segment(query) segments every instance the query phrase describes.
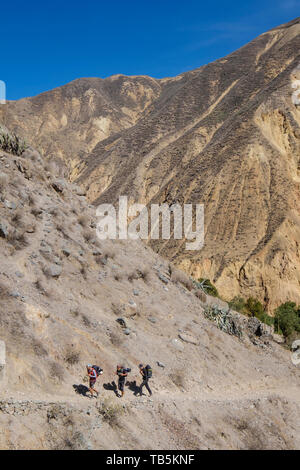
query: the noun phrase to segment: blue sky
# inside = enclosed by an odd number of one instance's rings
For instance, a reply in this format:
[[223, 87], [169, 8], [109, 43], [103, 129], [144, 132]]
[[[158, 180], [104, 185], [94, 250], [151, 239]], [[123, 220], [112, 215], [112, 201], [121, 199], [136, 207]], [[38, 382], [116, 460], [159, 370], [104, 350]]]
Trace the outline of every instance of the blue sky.
[[300, 0], [245, 0], [231, 1], [161, 0], [85, 1], [72, 0], [44, 2], [18, 0], [11, 2], [1, 2], [0, 12], [1, 24], [0, 32], [1, 46], [0, 79], [6, 82], [7, 92], [7, 99], [16, 99], [27, 96], [31, 96], [63, 84], [80, 77], [96, 76], [104, 78], [112, 74], [121, 73], [128, 75], [144, 74], [159, 78], [178, 74], [198, 67], [226, 55], [240, 47], [264, 31], [291, 20], [300, 15]]

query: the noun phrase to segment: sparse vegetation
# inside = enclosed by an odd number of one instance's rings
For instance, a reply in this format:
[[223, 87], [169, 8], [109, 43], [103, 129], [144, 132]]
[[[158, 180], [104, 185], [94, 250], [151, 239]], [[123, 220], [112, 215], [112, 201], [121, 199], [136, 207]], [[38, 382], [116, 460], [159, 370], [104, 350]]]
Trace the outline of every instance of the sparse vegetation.
[[231, 335], [234, 335], [240, 338], [242, 336], [242, 332], [240, 328], [235, 319], [229, 310], [225, 310], [220, 308], [216, 305], [212, 306], [206, 306], [204, 310], [204, 316], [208, 319], [215, 323], [219, 329]]
[[19, 209], [13, 213], [11, 220], [14, 225], [18, 225], [22, 224], [23, 216], [23, 214], [21, 210]]
[[180, 388], [184, 388], [185, 376], [183, 371], [174, 371], [174, 372], [169, 375], [169, 376], [171, 380], [176, 386]]
[[238, 312], [248, 316], [252, 316], [258, 318], [261, 322], [266, 324], [270, 326], [274, 324], [274, 318], [268, 315], [265, 311], [263, 306], [259, 300], [251, 297], [246, 300], [239, 296], [235, 296], [229, 303], [229, 307], [234, 310]]
[[33, 338], [32, 341], [32, 348], [35, 354], [38, 356], [44, 357], [48, 355], [48, 353], [43, 344], [40, 340]]
[[83, 237], [87, 243], [92, 241], [91, 240], [94, 238], [94, 233], [90, 230], [85, 230], [83, 233]]
[[6, 195], [6, 190], [8, 183], [8, 175], [5, 173], [1, 172], [0, 175], [0, 187], [1, 199], [4, 200]]
[[179, 283], [186, 287], [187, 289], [191, 291], [193, 288], [193, 283], [192, 281], [185, 272], [182, 271], [175, 268], [173, 268], [171, 274], [171, 280], [175, 283]]
[[65, 372], [63, 367], [57, 362], [52, 361], [50, 365], [50, 377], [57, 379], [60, 383], [61, 382], [63, 381]]
[[37, 279], [34, 284], [37, 290], [42, 294], [49, 298], [51, 298], [53, 294], [53, 291], [47, 286], [46, 288], [44, 283], [41, 279]]
[[27, 146], [27, 145], [24, 140], [20, 139], [17, 135], [13, 134], [11, 135], [7, 133], [0, 129], [0, 148], [9, 153], [11, 153], [18, 156], [21, 156], [25, 150]]
[[117, 281], [122, 281], [123, 277], [123, 273], [122, 272], [118, 270], [119, 271], [115, 271], [113, 275], [114, 279]]
[[107, 247], [103, 249], [103, 256], [107, 259], [114, 259], [116, 255], [116, 252], [114, 248], [112, 247]]
[[196, 287], [201, 289], [207, 294], [214, 297], [220, 297], [217, 289], [212, 283], [209, 279], [205, 278], [201, 278], [195, 283], [196, 285]]
[[78, 217], [78, 223], [83, 227], [87, 227], [87, 226], [89, 223], [89, 219], [86, 215], [82, 215]]
[[113, 403], [113, 401], [107, 398], [100, 403], [97, 408], [99, 413], [102, 417], [104, 421], [108, 423], [112, 427], [118, 425], [120, 416], [124, 413], [124, 411], [123, 407], [118, 404]]
[[12, 228], [9, 232], [7, 238], [8, 242], [17, 250], [20, 250], [27, 246], [28, 246], [28, 242], [27, 238], [25, 234], [25, 230], [21, 228], [17, 229]]
[[120, 346], [124, 341], [124, 335], [119, 334], [121, 333], [111, 332], [110, 335], [110, 339], [111, 343], [115, 346]]
[[278, 333], [282, 333], [286, 339], [295, 333], [295, 332], [300, 333], [300, 309], [299, 305], [298, 308], [294, 302], [286, 302], [280, 305], [275, 311], [275, 316], [274, 321], [275, 331]]
[[120, 303], [112, 303], [111, 306], [112, 310], [115, 315], [120, 317], [121, 316], [124, 314], [124, 309], [123, 311], [122, 304]]
[[68, 364], [73, 365], [77, 364], [80, 360], [80, 352], [72, 348], [68, 348], [65, 354], [65, 360]]

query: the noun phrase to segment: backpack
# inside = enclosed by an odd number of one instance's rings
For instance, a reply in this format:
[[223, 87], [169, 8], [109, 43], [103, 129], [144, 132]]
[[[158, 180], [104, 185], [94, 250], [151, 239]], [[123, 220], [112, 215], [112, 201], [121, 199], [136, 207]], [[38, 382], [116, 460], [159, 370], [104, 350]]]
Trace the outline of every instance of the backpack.
[[145, 369], [147, 378], [151, 378], [152, 376], [152, 369], [150, 365], [146, 365]]
[[96, 365], [93, 365], [92, 367], [95, 371], [97, 375], [97, 377], [103, 373], [103, 369], [100, 367]]

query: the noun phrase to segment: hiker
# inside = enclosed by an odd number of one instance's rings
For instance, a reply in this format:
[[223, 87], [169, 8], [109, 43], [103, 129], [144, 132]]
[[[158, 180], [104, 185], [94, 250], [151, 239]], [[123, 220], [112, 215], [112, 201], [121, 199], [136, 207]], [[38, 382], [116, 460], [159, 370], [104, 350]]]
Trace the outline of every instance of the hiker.
[[127, 369], [120, 365], [117, 365], [117, 369], [116, 373], [118, 376], [118, 388], [122, 395], [118, 394], [119, 399], [120, 397], [121, 399], [124, 395], [124, 388], [127, 375], [128, 377], [128, 372], [130, 372], [132, 370], [127, 368]]
[[143, 364], [139, 364], [139, 369], [140, 373], [142, 376], [143, 380], [140, 387], [140, 396], [144, 395], [143, 394], [143, 387], [145, 386], [149, 393], [149, 396], [153, 395], [152, 394], [152, 392], [149, 386], [148, 382], [149, 380], [152, 376], [152, 368], [148, 364], [145, 368]]
[[103, 370], [98, 366], [93, 366], [89, 364], [85, 367], [87, 367], [87, 373], [89, 377], [89, 390], [91, 394], [91, 397], [95, 396], [94, 395], [94, 391], [97, 395], [98, 398], [99, 393], [94, 387], [98, 376], [103, 373]]

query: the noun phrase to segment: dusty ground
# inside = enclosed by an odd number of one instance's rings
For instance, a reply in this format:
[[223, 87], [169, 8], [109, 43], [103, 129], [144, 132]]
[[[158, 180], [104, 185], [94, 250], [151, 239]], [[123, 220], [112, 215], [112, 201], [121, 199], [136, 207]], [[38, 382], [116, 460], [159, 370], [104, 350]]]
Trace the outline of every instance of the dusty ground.
[[[95, 232], [95, 214], [77, 187], [57, 177], [57, 169], [45, 170], [44, 163], [35, 151], [27, 151], [22, 158], [2, 153], [0, 157], [1, 202], [0, 207], [0, 338], [6, 342], [7, 352], [6, 381], [0, 383], [0, 449], [88, 448], [93, 449], [262, 449], [294, 449], [300, 447], [299, 368], [291, 363], [290, 352], [267, 337], [253, 339], [245, 330], [242, 340], [224, 333], [203, 317], [203, 304], [190, 289], [185, 278], [174, 271], [170, 279], [169, 263], [139, 242], [115, 241], [98, 242]], [[105, 373], [98, 381], [99, 399], [85, 397], [85, 363], [96, 363], [103, 367]], [[136, 384], [140, 382], [137, 366], [141, 361], [153, 365], [152, 398], [135, 396]], [[117, 398], [114, 392], [115, 368], [119, 361], [132, 368], [124, 399]], [[130, 332], [127, 336], [116, 320], [121, 316], [125, 321]], [[192, 335], [194, 344], [179, 339], [182, 334]]]

